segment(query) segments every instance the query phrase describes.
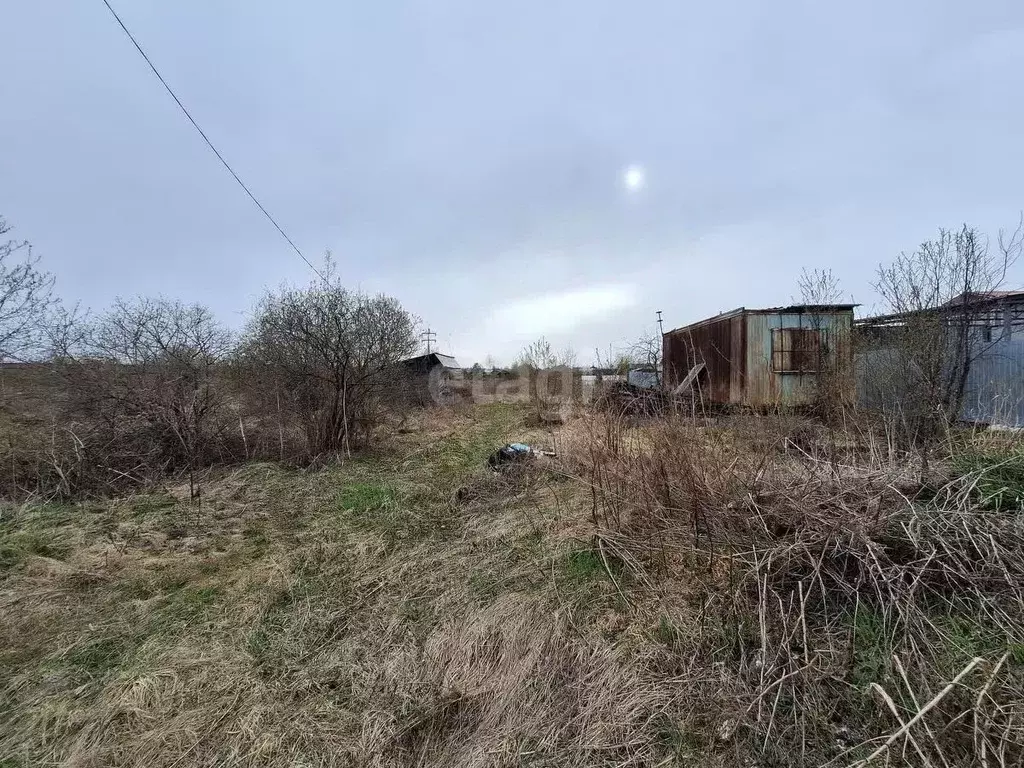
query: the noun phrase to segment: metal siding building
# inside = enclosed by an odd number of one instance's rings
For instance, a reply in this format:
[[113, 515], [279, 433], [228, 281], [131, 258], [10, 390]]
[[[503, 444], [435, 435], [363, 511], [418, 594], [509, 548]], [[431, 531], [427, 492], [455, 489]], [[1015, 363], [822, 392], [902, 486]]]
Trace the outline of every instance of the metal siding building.
[[1024, 341], [1017, 339], [1009, 339], [996, 342], [971, 364], [965, 389], [961, 415], [964, 420], [1015, 427], [1024, 427]]
[[[802, 305], [765, 309], [739, 309], [665, 333], [663, 337], [663, 359], [666, 387], [676, 387], [696, 364], [704, 363], [705, 369], [698, 378], [699, 391], [711, 402], [756, 407], [805, 401], [812, 394], [819, 377], [815, 369], [823, 362], [829, 370], [849, 370], [852, 363], [850, 340], [854, 305]], [[807, 362], [814, 358], [813, 367]]]
[[901, 385], [899, 377], [913, 374], [914, 362], [901, 353], [899, 346], [887, 345], [884, 334], [889, 329], [899, 329], [915, 318], [939, 317], [952, 324], [967, 323], [974, 332], [972, 344], [980, 345], [970, 363], [960, 415], [966, 421], [1024, 428], [1024, 290], [964, 293], [937, 307], [916, 311], [865, 318], [857, 322], [857, 330], [862, 338], [858, 345], [856, 365], [858, 401], [869, 408], [900, 407], [902, 399], [913, 396], [914, 388]]
[[[960, 416], [963, 421], [1024, 428], [1024, 340], [1012, 338], [998, 341], [985, 349], [971, 364], [968, 374]], [[888, 407], [899, 409], [905, 398], [913, 396], [914, 388], [900, 387], [899, 376], [878, 376], [878, 370], [908, 371], [907, 362], [898, 360], [900, 352], [894, 347], [860, 349], [856, 356], [857, 397], [861, 406], [876, 409]]]

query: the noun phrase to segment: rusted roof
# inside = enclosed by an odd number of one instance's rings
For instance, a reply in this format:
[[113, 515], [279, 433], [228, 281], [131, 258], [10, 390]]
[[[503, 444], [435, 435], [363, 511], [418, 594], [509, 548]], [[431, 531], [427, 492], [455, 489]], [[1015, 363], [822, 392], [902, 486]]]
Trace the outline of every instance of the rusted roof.
[[666, 331], [665, 334], [670, 334], [698, 327], [730, 318], [742, 314], [747, 311], [743, 306], [732, 310], [720, 313], [718, 315], [711, 317], [686, 325]]
[[752, 309], [741, 307], [683, 326], [667, 331], [667, 334], [688, 330], [743, 314], [788, 314], [811, 313], [822, 314], [851, 311], [860, 304], [848, 303], [850, 304], [795, 304], [786, 306]]
[[812, 312], [817, 313], [842, 312], [851, 310], [861, 305], [854, 303], [844, 303], [840, 304], [796, 304], [785, 306], [760, 309], [750, 309], [745, 311], [752, 314], [788, 314]]

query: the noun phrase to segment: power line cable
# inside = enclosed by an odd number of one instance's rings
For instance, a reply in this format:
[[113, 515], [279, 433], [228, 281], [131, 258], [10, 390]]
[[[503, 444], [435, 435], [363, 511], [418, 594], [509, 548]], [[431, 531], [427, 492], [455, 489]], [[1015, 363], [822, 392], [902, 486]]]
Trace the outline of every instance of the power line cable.
[[121, 19], [108, 0], [102, 1], [142, 57], [184, 114], [219, 160], [258, 208], [277, 230], [296, 253], [320, 278], [326, 282], [327, 278], [309, 261], [277, 222], [255, 196], [252, 192], [221, 154], [182, 102], [170, 87], [136, 39]]

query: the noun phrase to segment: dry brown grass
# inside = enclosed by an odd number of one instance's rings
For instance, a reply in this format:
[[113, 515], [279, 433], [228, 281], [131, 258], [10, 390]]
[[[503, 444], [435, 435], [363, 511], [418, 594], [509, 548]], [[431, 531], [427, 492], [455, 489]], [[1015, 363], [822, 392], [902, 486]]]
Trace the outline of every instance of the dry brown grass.
[[[624, 630], [613, 585], [591, 570], [574, 570], [568, 556], [587, 545], [571, 537], [581, 527], [570, 482], [542, 468], [513, 479], [488, 473], [483, 460], [496, 445], [523, 436], [520, 413], [500, 408], [484, 412], [437, 415], [378, 455], [304, 472], [262, 463], [206, 479], [201, 513], [180, 489], [111, 502], [75, 506], [29, 505], [4, 511], [3, 629], [0, 753], [10, 765], [139, 766], [208, 765], [574, 765], [650, 763], [665, 753], [651, 722], [664, 695], [650, 680], [645, 652], [614, 641]], [[457, 489], [475, 488], [476, 498], [453, 503]]]
[[649, 426], [640, 441], [614, 420], [594, 424], [574, 472], [593, 490], [593, 525], [609, 550], [626, 564], [632, 580], [646, 587], [632, 591], [636, 613], [661, 611], [688, 690], [700, 692], [700, 707], [679, 699], [669, 708], [711, 741], [717, 721], [719, 741], [733, 745], [735, 757], [770, 765], [876, 762], [922, 765], [1011, 765], [1024, 759], [1024, 525], [1019, 512], [980, 511], [971, 478], [940, 479], [938, 489], [920, 486], [920, 467], [873, 449], [878, 443], [786, 417], [745, 417], [718, 423], [692, 418], [669, 418]]
[[[522, 410], [497, 406], [426, 412], [373, 454], [301, 470], [263, 463], [215, 473], [204, 479], [201, 510], [181, 485], [144, 495], [77, 505], [31, 504], [4, 508], [0, 534], [0, 766], [132, 766], [611, 766], [848, 764], [872, 756], [877, 764], [1012, 766], [1021, 759], [1021, 633], [1022, 535], [1019, 515], [975, 512], [969, 487], [948, 483], [928, 500], [910, 498], [915, 470], [878, 460], [865, 443], [804, 422], [774, 418], [670, 419], [627, 424], [601, 414], [572, 420], [558, 432], [525, 429]], [[515, 438], [559, 450], [560, 459], [509, 475], [489, 473], [483, 461], [492, 449]]]

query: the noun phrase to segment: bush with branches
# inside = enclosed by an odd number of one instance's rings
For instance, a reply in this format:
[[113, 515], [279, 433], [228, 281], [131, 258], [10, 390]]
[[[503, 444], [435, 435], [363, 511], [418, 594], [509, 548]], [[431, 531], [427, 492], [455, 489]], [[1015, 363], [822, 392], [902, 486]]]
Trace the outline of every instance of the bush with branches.
[[192, 478], [199, 467], [224, 457], [225, 392], [216, 379], [232, 353], [233, 337], [214, 317], [207, 307], [165, 299], [142, 298], [131, 300], [118, 299], [109, 310], [91, 319], [64, 312], [51, 330], [55, 364], [65, 386], [66, 437], [74, 447], [74, 461], [58, 468], [65, 493], [82, 485], [117, 486], [184, 469]]
[[384, 401], [396, 402], [396, 365], [417, 350], [417, 319], [392, 298], [383, 295], [369, 296], [343, 287], [328, 266], [326, 278], [304, 288], [284, 287], [266, 294], [243, 334], [239, 366], [253, 379], [263, 383], [252, 393], [262, 413], [278, 413], [283, 422], [301, 429], [309, 456], [339, 450], [347, 451], [367, 441], [374, 426], [381, 420]]

